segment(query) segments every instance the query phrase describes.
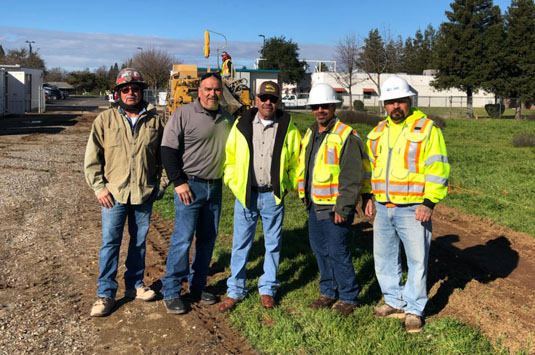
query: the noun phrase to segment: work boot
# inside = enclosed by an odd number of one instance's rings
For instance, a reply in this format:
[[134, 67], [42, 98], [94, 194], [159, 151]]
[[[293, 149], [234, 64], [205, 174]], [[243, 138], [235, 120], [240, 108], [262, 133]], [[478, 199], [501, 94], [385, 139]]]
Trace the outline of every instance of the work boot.
[[235, 299], [230, 297], [227, 297], [219, 304], [218, 309], [221, 312], [226, 312], [234, 308], [236, 304], [240, 301], [239, 299]]
[[211, 305], [216, 303], [217, 301], [217, 297], [211, 293], [210, 293], [206, 291], [190, 291], [189, 293], [185, 295], [185, 297], [194, 302], [196, 302], [200, 301], [205, 304]]
[[275, 301], [273, 296], [269, 295], [261, 295], [261, 303], [264, 308], [272, 309], [275, 305]]
[[324, 308], [329, 308], [337, 301], [336, 299], [332, 299], [325, 296], [321, 295], [318, 299], [308, 306], [312, 309], [316, 310]]
[[340, 301], [341, 302], [337, 302], [332, 308], [332, 310], [337, 312], [345, 316], [347, 316], [351, 314], [357, 306], [356, 305]]
[[166, 307], [167, 313], [176, 314], [182, 314], [186, 313], [186, 307], [182, 300], [179, 298], [175, 298], [171, 299], [163, 300]]
[[114, 304], [115, 303], [113, 299], [108, 297], [101, 297], [99, 296], [97, 300], [93, 305], [92, 309], [91, 310], [90, 316], [95, 317], [101, 317], [109, 315], [109, 314], [113, 308]]
[[142, 301], [151, 301], [155, 299], [156, 297], [156, 292], [150, 288], [144, 285], [143, 285], [135, 289], [129, 289], [125, 291], [125, 297], [128, 298], [135, 299], [133, 298], [138, 299]]
[[378, 317], [387, 317], [394, 318], [403, 319], [405, 318], [405, 314], [404, 310], [400, 309], [397, 309], [387, 304], [378, 307], [374, 307], [373, 309], [373, 313]]
[[405, 327], [407, 332], [410, 333], [414, 333], [421, 332], [423, 328], [422, 329], [423, 325], [422, 317], [412, 314], [406, 314], [405, 323]]

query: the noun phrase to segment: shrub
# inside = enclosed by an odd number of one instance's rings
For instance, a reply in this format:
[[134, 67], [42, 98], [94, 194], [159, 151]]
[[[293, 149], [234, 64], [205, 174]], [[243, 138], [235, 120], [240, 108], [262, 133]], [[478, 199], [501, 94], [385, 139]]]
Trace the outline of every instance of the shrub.
[[486, 104], [485, 107], [486, 112], [488, 113], [491, 118], [500, 118], [503, 114], [505, 109], [505, 105], [497, 104]]
[[435, 125], [441, 129], [442, 129], [446, 126], [446, 122], [445, 119], [439, 116], [428, 116], [428, 118], [432, 119]]
[[364, 103], [360, 100], [354, 100], [353, 102], [353, 106], [354, 110], [359, 111], [365, 111], [364, 107]]
[[513, 137], [512, 143], [514, 147], [535, 147], [535, 134], [533, 134], [525, 132], [516, 133]]

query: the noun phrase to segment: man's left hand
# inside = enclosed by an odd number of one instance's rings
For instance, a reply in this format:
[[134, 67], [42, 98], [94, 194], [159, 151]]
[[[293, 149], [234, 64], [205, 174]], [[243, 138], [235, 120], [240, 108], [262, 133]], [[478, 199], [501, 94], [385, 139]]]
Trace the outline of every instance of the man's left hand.
[[347, 218], [343, 217], [337, 213], [335, 211], [334, 216], [334, 222], [335, 224], [339, 224], [344, 222], [347, 221]]
[[433, 211], [432, 209], [424, 205], [420, 205], [416, 208], [415, 212], [415, 216], [418, 221], [425, 222], [429, 221], [431, 219]]

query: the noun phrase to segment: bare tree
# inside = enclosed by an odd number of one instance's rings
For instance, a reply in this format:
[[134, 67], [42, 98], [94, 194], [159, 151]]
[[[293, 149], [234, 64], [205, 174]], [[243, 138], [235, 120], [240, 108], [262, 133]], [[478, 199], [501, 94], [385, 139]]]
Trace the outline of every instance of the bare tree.
[[340, 40], [335, 50], [335, 56], [338, 66], [342, 71], [332, 74], [338, 83], [342, 86], [347, 89], [349, 93], [351, 110], [353, 110], [352, 87], [356, 82], [357, 78], [356, 71], [358, 67], [357, 65], [359, 57], [359, 46], [358, 41], [354, 33], [350, 33]]
[[132, 66], [141, 71], [144, 77], [144, 78], [153, 89], [160, 87], [164, 87], [167, 83], [169, 79], [171, 69], [173, 64], [182, 63], [180, 61], [170, 55], [167, 51], [159, 49], [152, 48], [150, 49], [144, 50], [136, 54], [131, 60]]
[[59, 67], [55, 67], [45, 71], [45, 82], [58, 82], [67, 81], [69, 74], [66, 70]]

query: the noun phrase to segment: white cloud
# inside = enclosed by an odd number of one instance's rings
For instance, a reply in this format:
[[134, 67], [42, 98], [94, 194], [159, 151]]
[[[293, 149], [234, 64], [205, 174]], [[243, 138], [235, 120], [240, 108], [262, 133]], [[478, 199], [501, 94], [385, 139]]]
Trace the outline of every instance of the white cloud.
[[[119, 65], [137, 53], [139, 47], [146, 49], [151, 48], [162, 49], [186, 63], [215, 67], [217, 62], [217, 48], [221, 48], [225, 43], [217, 41], [211, 41], [211, 58], [205, 59], [203, 55], [203, 39], [193, 40], [184, 40], [161, 37], [133, 35], [96, 33], [78, 33], [0, 26], [0, 43], [6, 52], [10, 49], [28, 48], [27, 40], [36, 41], [32, 45], [34, 50], [38, 51], [48, 68], [60, 67], [67, 70], [95, 69], [102, 66], [109, 66], [117, 62]], [[252, 68], [255, 59], [260, 56], [258, 52], [262, 46], [259, 42], [232, 42], [224, 49], [230, 53], [237, 68], [244, 66]], [[301, 59], [330, 59], [334, 48], [330, 46], [310, 44], [299, 44]]]

